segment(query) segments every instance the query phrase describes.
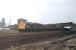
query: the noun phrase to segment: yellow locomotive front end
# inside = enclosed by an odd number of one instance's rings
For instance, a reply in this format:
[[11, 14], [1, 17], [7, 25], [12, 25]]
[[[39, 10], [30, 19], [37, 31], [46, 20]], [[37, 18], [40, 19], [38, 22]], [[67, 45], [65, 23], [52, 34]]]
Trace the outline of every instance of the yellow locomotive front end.
[[19, 32], [24, 32], [24, 31], [27, 27], [27, 23], [25, 19], [20, 18], [19, 20], [18, 18], [18, 28]]

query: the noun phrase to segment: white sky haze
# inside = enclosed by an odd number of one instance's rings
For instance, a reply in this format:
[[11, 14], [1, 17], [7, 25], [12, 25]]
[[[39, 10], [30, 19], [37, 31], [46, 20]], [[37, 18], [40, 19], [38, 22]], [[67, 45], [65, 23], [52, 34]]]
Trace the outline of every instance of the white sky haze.
[[11, 16], [11, 23], [13, 24], [17, 23], [17, 19], [20, 18], [24, 18], [30, 22], [34, 22], [46, 24], [51, 23], [67, 22], [71, 21], [75, 23], [76, 23], [76, 0], [0, 0], [0, 21], [1, 19], [1, 18], [5, 18], [6, 19], [6, 23], [10, 23], [9, 22]]

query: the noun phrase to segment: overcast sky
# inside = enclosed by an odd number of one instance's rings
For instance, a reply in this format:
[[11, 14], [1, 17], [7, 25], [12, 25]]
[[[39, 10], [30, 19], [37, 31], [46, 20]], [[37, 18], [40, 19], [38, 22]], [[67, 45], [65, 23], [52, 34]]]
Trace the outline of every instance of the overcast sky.
[[10, 22], [10, 16], [11, 18], [11, 22], [13, 24], [17, 23], [17, 19], [20, 18], [24, 18], [30, 22], [34, 22], [46, 24], [50, 23], [54, 23], [67, 22], [71, 21], [75, 23], [76, 23], [76, 0], [0, 0], [0, 21], [1, 19], [1, 18], [5, 18], [6, 19], [6, 23], [10, 23], [9, 20]]

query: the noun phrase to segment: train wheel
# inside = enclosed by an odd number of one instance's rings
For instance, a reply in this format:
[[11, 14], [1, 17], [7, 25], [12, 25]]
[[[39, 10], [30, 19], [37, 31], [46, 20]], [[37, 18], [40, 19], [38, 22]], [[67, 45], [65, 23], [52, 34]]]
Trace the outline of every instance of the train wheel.
[[24, 32], [24, 29], [19, 29], [19, 32]]
[[21, 32], [21, 29], [19, 29], [19, 32]]

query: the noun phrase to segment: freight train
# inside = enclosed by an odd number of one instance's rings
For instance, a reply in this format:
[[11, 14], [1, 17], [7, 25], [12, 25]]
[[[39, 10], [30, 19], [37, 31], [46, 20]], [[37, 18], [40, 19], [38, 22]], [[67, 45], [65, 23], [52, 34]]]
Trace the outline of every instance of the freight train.
[[18, 28], [19, 32], [37, 32], [50, 31], [61, 31], [68, 30], [66, 31], [72, 30], [67, 28], [61, 27], [46, 27], [44, 26], [40, 27], [36, 25], [35, 24], [35, 29], [32, 25], [31, 27], [32, 24], [28, 25], [26, 20], [21, 18], [19, 19], [18, 20]]

